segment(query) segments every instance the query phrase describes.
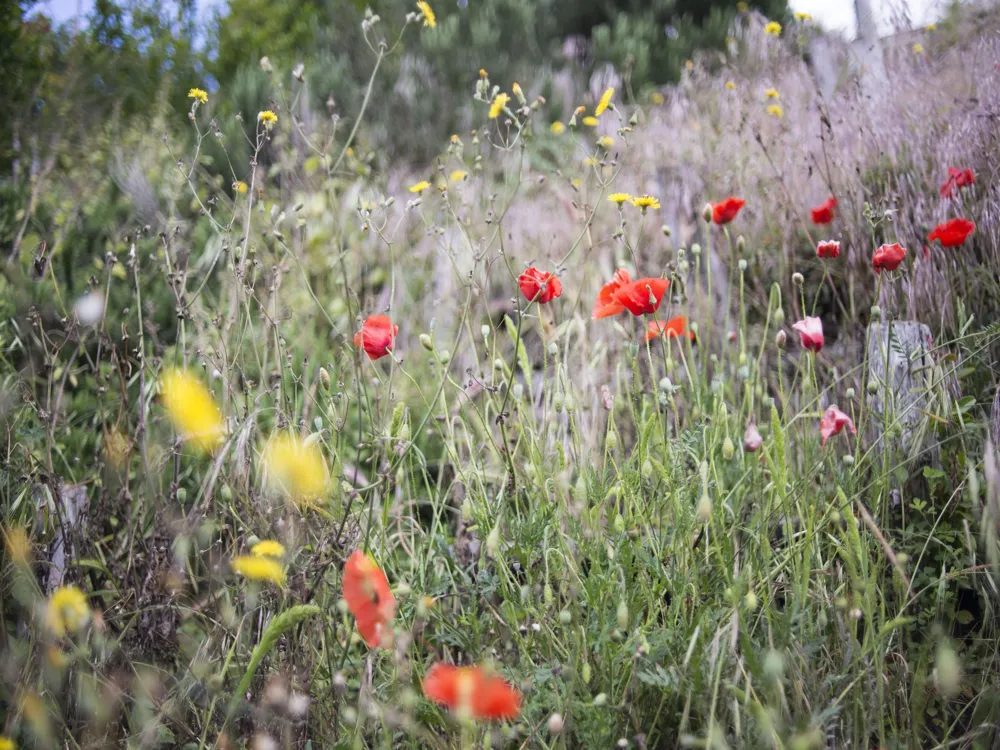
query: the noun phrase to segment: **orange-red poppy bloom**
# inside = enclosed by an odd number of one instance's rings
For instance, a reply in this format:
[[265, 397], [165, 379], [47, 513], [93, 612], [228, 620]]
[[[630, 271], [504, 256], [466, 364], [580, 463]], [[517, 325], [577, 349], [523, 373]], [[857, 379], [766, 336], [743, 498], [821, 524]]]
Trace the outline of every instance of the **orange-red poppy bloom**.
[[423, 681], [423, 692], [428, 699], [475, 719], [500, 720], [513, 720], [520, 713], [521, 693], [499, 676], [489, 674], [480, 666], [458, 667], [438, 662], [429, 671]]
[[686, 334], [693, 342], [695, 339], [695, 334], [687, 329], [687, 318], [684, 316], [678, 316], [665, 322], [661, 321], [650, 321], [647, 326], [647, 331], [645, 337], [647, 342], [656, 338], [662, 333], [667, 338], [680, 338]]
[[818, 206], [811, 209], [811, 216], [813, 224], [824, 225], [831, 223], [834, 217], [834, 210], [837, 205], [837, 200], [831, 195], [826, 201]]
[[820, 432], [822, 437], [821, 446], [825, 446], [830, 437], [834, 436], [840, 433], [846, 425], [852, 435], [856, 435], [857, 431], [851, 418], [835, 406], [831, 405], [826, 411], [820, 421]]
[[962, 170], [952, 167], [948, 167], [948, 177], [944, 183], [940, 186], [940, 194], [942, 198], [951, 198], [956, 190], [974, 184], [975, 180], [975, 175], [972, 169], [969, 168]]
[[618, 303], [635, 316], [656, 312], [669, 285], [669, 281], [662, 278], [642, 278], [620, 286], [612, 295], [612, 299]]
[[932, 242], [936, 240], [940, 241], [943, 247], [948, 248], [957, 247], [963, 244], [968, 237], [973, 233], [976, 227], [975, 223], [964, 218], [954, 218], [937, 226], [928, 236], [928, 241]]
[[617, 269], [614, 274], [612, 280], [602, 287], [595, 301], [591, 319], [595, 320], [620, 314], [625, 310], [624, 305], [614, 300], [614, 294], [624, 285], [630, 283], [631, 279], [626, 269]]
[[712, 217], [715, 224], [724, 225], [729, 223], [734, 220], [745, 204], [745, 200], [740, 198], [732, 197], [728, 197], [722, 201], [713, 205]]
[[817, 246], [817, 257], [822, 258], [837, 258], [840, 253], [840, 241], [820, 241]]
[[875, 251], [872, 261], [873, 268], [879, 273], [883, 270], [894, 271], [901, 263], [905, 257], [907, 251], [901, 245], [895, 244], [883, 244]]
[[545, 304], [562, 295], [562, 286], [560, 280], [554, 274], [542, 271], [531, 265], [517, 278], [520, 289], [528, 301], [536, 301], [540, 304]]
[[823, 348], [824, 342], [824, 337], [821, 319], [817, 317], [811, 317], [807, 316], [803, 320], [796, 323], [791, 327], [800, 334], [800, 339], [802, 347], [810, 351], [818, 352]]
[[368, 555], [356, 550], [349, 558], [345, 566], [343, 576], [343, 595], [349, 610], [355, 618], [359, 632], [371, 648], [379, 647], [391, 633], [390, 627], [395, 613], [395, 601], [385, 574]]
[[354, 335], [354, 345], [364, 349], [370, 359], [377, 360], [392, 351], [394, 340], [398, 332], [398, 326], [393, 324], [390, 318], [385, 315], [372, 315], [365, 320], [360, 331]]

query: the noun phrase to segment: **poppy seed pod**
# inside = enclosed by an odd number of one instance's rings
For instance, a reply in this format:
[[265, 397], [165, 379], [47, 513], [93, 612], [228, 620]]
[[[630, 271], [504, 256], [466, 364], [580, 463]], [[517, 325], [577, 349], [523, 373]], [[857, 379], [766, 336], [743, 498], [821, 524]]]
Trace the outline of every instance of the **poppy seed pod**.
[[782, 308], [778, 307], [772, 314], [772, 322], [777, 326], [783, 325], [785, 318], [785, 314]]
[[419, 339], [422, 346], [428, 351], [434, 351], [434, 346], [432, 340], [428, 334], [420, 334]]
[[793, 283], [798, 286], [802, 286], [804, 283], [804, 278], [802, 274], [798, 272], [795, 272], [792, 277]]

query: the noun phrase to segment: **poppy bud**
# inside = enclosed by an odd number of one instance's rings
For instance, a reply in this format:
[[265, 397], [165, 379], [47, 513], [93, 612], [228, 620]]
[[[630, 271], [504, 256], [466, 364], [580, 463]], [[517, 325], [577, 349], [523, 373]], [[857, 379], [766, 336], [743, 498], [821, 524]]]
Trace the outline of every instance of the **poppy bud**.
[[842, 458], [843, 463], [847, 466], [852, 466], [854, 463], [854, 456], [850, 454], [845, 454]]
[[547, 351], [550, 356], [556, 356], [559, 350], [557, 345], [554, 341], [547, 346]]
[[547, 722], [547, 728], [550, 735], [558, 735], [563, 731], [564, 725], [563, 717], [557, 713], [553, 713], [549, 718]]
[[855, 389], [852, 387], [847, 389], [846, 394], [845, 394], [847, 399], [854, 399], [855, 397]]
[[546, 605], [551, 605], [553, 601], [554, 597], [552, 586], [548, 583], [546, 583], [543, 590], [544, 601]]
[[804, 282], [804, 278], [802, 274], [796, 271], [792, 276], [792, 280], [794, 284], [798, 286], [802, 286]]
[[699, 243], [695, 243], [690, 247], [692, 255], [696, 256], [700, 256], [701, 252], [701, 247]]
[[522, 585], [520, 589], [520, 599], [522, 604], [526, 604], [530, 600], [531, 594], [531, 588], [527, 585]]
[[221, 496], [224, 501], [229, 502], [232, 498], [232, 491], [231, 487], [227, 484], [222, 486], [220, 492]]
[[596, 707], [600, 707], [605, 705], [607, 701], [607, 694], [602, 692], [595, 696], [593, 700], [593, 705]]
[[181, 487], [176, 490], [176, 497], [178, 501], [182, 503], [186, 501], [187, 496], [187, 492], [186, 488]]
[[488, 555], [492, 558], [496, 558], [499, 551], [500, 537], [500, 523], [498, 519], [496, 524], [490, 532], [486, 540], [486, 550]]
[[703, 209], [702, 213], [702, 217], [704, 221], [708, 222], [712, 221], [713, 213], [713, 207], [711, 203], [706, 203]]
[[824, 610], [820, 610], [817, 616], [817, 626], [819, 630], [825, 630], [828, 623], [828, 618]]
[[661, 231], [665, 237], [670, 237], [671, 235], [671, 230], [669, 226], [665, 224], [661, 226]]
[[784, 348], [787, 340], [787, 335], [784, 330], [779, 330], [776, 335], [775, 339], [775, 343], [778, 348]]
[[570, 625], [572, 618], [571, 614], [568, 610], [564, 609], [560, 611], [559, 616], [560, 623], [563, 625]]
[[461, 514], [463, 522], [467, 524], [472, 520], [472, 506], [471, 502], [467, 496], [463, 501], [461, 508]]
[[745, 272], [747, 268], [748, 265], [746, 260], [741, 258], [738, 263], [738, 265], [740, 272]]
[[874, 395], [878, 393], [879, 387], [876, 381], [873, 380], [868, 382], [867, 387], [867, 391], [869, 394]]
[[428, 334], [420, 334], [419, 339], [422, 346], [428, 351], [434, 351], [434, 346], [432, 340]]
[[638, 123], [638, 110], [635, 110], [630, 118], [629, 123], [634, 128]]
[[644, 479], [650, 479], [653, 474], [653, 466], [650, 460], [646, 459], [643, 463], [641, 469], [641, 474]]
[[785, 318], [785, 314], [782, 308], [778, 307], [780, 308], [776, 308], [772, 314], [772, 321], [775, 325], [780, 327], [784, 322]]
[[591, 668], [588, 662], [584, 662], [581, 671], [581, 676], [583, 680], [584, 684], [589, 684], [591, 676]]
[[617, 447], [618, 441], [616, 433], [612, 431], [609, 431], [606, 437], [606, 446], [609, 451], [614, 451]]
[[881, 307], [877, 306], [872, 306], [871, 311], [871, 321], [875, 322], [879, 321], [881, 316]]
[[723, 455], [726, 460], [731, 460], [735, 452], [735, 447], [733, 442], [731, 438], [727, 436], [724, 441], [723, 446]]
[[746, 245], [746, 241], [743, 235], [738, 235], [736, 242], [736, 248], [739, 253], [744, 253]]
[[712, 502], [707, 492], [701, 495], [696, 511], [698, 521], [703, 523], [708, 521], [710, 519], [712, 511]]
[[961, 686], [962, 671], [958, 655], [954, 649], [948, 645], [942, 644], [938, 650], [934, 675], [938, 687], [945, 696], [954, 696]]
[[766, 676], [773, 680], [780, 680], [784, 671], [784, 659], [782, 654], [776, 649], [770, 649], [765, 657], [763, 666], [763, 670]]
[[451, 357], [450, 350], [444, 349], [439, 352], [438, 357], [440, 364], [446, 364], [450, 361]]
[[755, 611], [758, 605], [758, 599], [755, 593], [751, 591], [745, 595], [744, 600], [745, 605], [749, 611]]
[[520, 383], [516, 383], [512, 389], [512, 394], [515, 400], [521, 400], [523, 393], [523, 385]]
[[629, 612], [628, 607], [625, 601], [621, 600], [618, 605], [616, 615], [618, 627], [622, 631], [627, 630], [629, 623]]
[[319, 378], [320, 384], [323, 390], [328, 391], [330, 390], [330, 377], [328, 371], [322, 366], [319, 371]]
[[481, 328], [481, 332], [484, 339], [488, 338], [491, 330], [489, 326], [485, 325], [484, 324]]

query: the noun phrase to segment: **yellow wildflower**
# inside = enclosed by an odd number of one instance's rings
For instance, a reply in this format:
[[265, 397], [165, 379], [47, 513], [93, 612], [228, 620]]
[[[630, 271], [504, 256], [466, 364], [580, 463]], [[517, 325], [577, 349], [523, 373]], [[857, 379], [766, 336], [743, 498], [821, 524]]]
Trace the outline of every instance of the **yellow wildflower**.
[[764, 33], [768, 35], [775, 36], [780, 36], [782, 29], [781, 24], [775, 21], [770, 21], [764, 28]]
[[930, 23], [925, 26], [925, 30], [929, 32], [931, 32], [935, 31], [937, 27], [935, 23]]
[[481, 79], [485, 79], [489, 76], [488, 75], [486, 70], [481, 68], [479, 72], [479, 75]]
[[416, 5], [420, 12], [420, 17], [422, 17], [425, 27], [436, 28], [436, 16], [433, 10], [425, 0], [417, 0]]
[[88, 622], [90, 615], [90, 611], [85, 594], [75, 586], [64, 586], [55, 590], [48, 601], [45, 614], [45, 621], [50, 631], [58, 637], [62, 637], [68, 632], [74, 632], [79, 630]]
[[257, 556], [238, 556], [231, 561], [231, 568], [237, 573], [251, 580], [260, 581], [270, 581], [280, 586], [284, 584], [286, 579], [285, 572], [281, 564], [272, 558]]
[[597, 141], [597, 144], [605, 149], [610, 149], [614, 144], [614, 138], [610, 136], [604, 136]]
[[527, 102], [526, 101], [523, 91], [518, 83], [514, 82], [512, 85], [512, 92], [517, 98], [519, 102], [523, 105]]
[[912, 47], [912, 51], [917, 54], [921, 54], [924, 53], [924, 49], [923, 45], [919, 43], [915, 43]]
[[172, 369], [166, 372], [161, 379], [161, 400], [176, 429], [186, 439], [203, 451], [210, 452], [216, 448], [223, 439], [224, 431], [223, 417], [212, 395], [199, 378], [184, 370]]
[[609, 87], [604, 91], [594, 112], [595, 116], [599, 116], [612, 105], [611, 100], [614, 93], [614, 87]]
[[731, 81], [727, 81], [725, 85], [726, 89], [731, 90], [735, 90], [736, 86], [735, 82]]
[[492, 103], [489, 112], [489, 119], [496, 119], [503, 111], [511, 98], [505, 93], [498, 93]]
[[452, 134], [450, 137], [450, 141], [452, 145], [458, 145], [462, 142], [457, 134]]
[[812, 20], [812, 16], [808, 13], [804, 12], [796, 12], [795, 15], [796, 20], [803, 22], [809, 22]]
[[655, 105], [661, 105], [665, 102], [665, 98], [661, 92], [655, 91], [650, 94], [650, 101]]
[[31, 542], [26, 532], [19, 526], [3, 528], [3, 532], [7, 554], [10, 560], [19, 565], [24, 565], [28, 564], [31, 551]]
[[769, 89], [765, 89], [764, 94], [767, 99], [780, 99], [780, 94], [776, 89], [772, 88], [767, 88]]
[[424, 180], [412, 185], [408, 188], [409, 192], [418, 194], [432, 186], [428, 181]]
[[598, 124], [598, 119], [593, 116], [587, 116], [582, 119], [583, 124], [589, 127], [596, 127]]
[[9, 738], [4, 736], [0, 736], [0, 750], [16, 750], [16, 745], [14, 741]]
[[781, 106], [777, 104], [772, 104], [767, 107], [767, 114], [775, 117], [779, 119], [783, 117], [783, 110]]
[[308, 506], [314, 504], [321, 499], [327, 490], [329, 479], [327, 466], [322, 451], [317, 443], [305, 441], [296, 434], [289, 432], [273, 436], [264, 447], [263, 461], [269, 482], [273, 489], [289, 496], [296, 504]]
[[574, 111], [573, 116], [575, 117], [581, 115], [585, 111], [585, 107], [583, 106], [578, 106]]
[[200, 88], [191, 88], [188, 93], [187, 97], [193, 99], [202, 104], [207, 103], [208, 96], [207, 92]]
[[258, 122], [264, 126], [268, 130], [272, 129], [277, 122], [278, 119], [276, 114], [270, 110], [265, 110], [258, 113]]
[[281, 543], [274, 540], [261, 540], [250, 549], [254, 556], [262, 557], [279, 558], [284, 557], [286, 551], [284, 547]]
[[693, 60], [689, 59], [685, 61], [685, 67], [687, 71], [692, 71], [694, 66]]
[[650, 195], [644, 195], [642, 196], [635, 197], [630, 200], [632, 205], [641, 209], [642, 209], [643, 213], [649, 208], [656, 209], [660, 209], [661, 205], [658, 199]]
[[[59, 670], [63, 669], [66, 665], [68, 661], [66, 654], [57, 646], [51, 645], [46, 651], [46, 659], [49, 665], [53, 668]], [[2, 744], [0, 744], [0, 750], [2, 750]]]
[[598, 165], [598, 160], [593, 157], [586, 157], [583, 162], [585, 166], [592, 167]]
[[624, 203], [630, 201], [633, 197], [628, 193], [620, 192], [609, 195], [608, 200], [617, 204], [621, 208]]
[[564, 133], [567, 127], [560, 121], [555, 121], [551, 123], [550, 128], [551, 133], [556, 135], [560, 135]]
[[742, 13], [746, 13], [749, 9], [748, 3], [743, 0], [739, 1], [736, 6], [737, 10]]
[[457, 182], [465, 179], [467, 172], [463, 170], [455, 170], [450, 173], [449, 178], [452, 182]]
[[242, 195], [246, 194], [248, 190], [248, 185], [244, 181], [240, 180], [233, 183], [233, 189], [235, 193]]

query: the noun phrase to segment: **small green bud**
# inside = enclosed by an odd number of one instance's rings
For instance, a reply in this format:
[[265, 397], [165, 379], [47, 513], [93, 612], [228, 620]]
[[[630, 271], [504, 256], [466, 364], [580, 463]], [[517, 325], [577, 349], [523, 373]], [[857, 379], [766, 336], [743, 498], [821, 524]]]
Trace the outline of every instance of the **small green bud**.
[[736, 248], [739, 253], [744, 253], [746, 246], [746, 241], [743, 235], [738, 235], [736, 242]]
[[773, 680], [779, 680], [782, 676], [784, 672], [784, 657], [777, 649], [770, 649], [766, 654], [763, 665], [763, 670], [766, 676]]
[[595, 696], [593, 700], [593, 705], [596, 707], [601, 707], [605, 705], [607, 701], [607, 695], [603, 692]]
[[713, 207], [711, 203], [706, 203], [703, 209], [702, 213], [702, 217], [705, 222], [711, 222], [713, 217]]
[[779, 307], [773, 311], [772, 316], [772, 322], [777, 326], [782, 326], [785, 320], [785, 314], [783, 308]]
[[220, 490], [220, 494], [223, 500], [227, 502], [231, 501], [233, 495], [231, 487], [227, 484], [224, 484]]
[[783, 329], [778, 331], [775, 337], [775, 345], [780, 349], [784, 348], [787, 342], [787, 334]]
[[566, 609], [562, 609], [559, 614], [559, 620], [561, 624], [565, 626], [571, 624], [572, 618], [570, 611]]
[[671, 235], [671, 230], [669, 226], [665, 224], [661, 226], [661, 230], [662, 234], [666, 237], [670, 237]]
[[881, 308], [876, 305], [871, 307], [871, 321], [875, 322], [879, 321], [881, 317]]
[[447, 349], [442, 349], [438, 354], [439, 363], [446, 364], [450, 361], [451, 357], [451, 352]]
[[842, 458], [844, 465], [850, 466], [854, 464], [854, 456], [850, 454], [845, 454]]
[[527, 585], [522, 585], [520, 589], [520, 598], [522, 605], [526, 604], [530, 601], [531, 597], [531, 588]]
[[581, 676], [583, 680], [584, 684], [589, 684], [591, 677], [591, 668], [588, 662], [584, 662], [581, 671]]
[[935, 675], [937, 686], [945, 696], [953, 696], [958, 693], [961, 686], [962, 670], [959, 656], [950, 645], [942, 644], [938, 650], [936, 662]]
[[724, 441], [722, 450], [724, 458], [727, 460], [731, 460], [733, 458], [735, 451], [735, 446], [731, 438], [727, 436]]
[[323, 366], [319, 370], [319, 379], [321, 387], [324, 391], [329, 391], [331, 386], [330, 376], [327, 370]]
[[691, 247], [691, 251], [692, 255], [696, 256], [700, 256], [702, 248], [699, 243], [694, 243]]
[[183, 503], [187, 500], [187, 490], [183, 487], [179, 487], [176, 492], [176, 495], [178, 502]]
[[712, 502], [707, 492], [702, 494], [696, 509], [696, 515], [699, 522], [702, 523], [706, 522], [710, 519], [713, 507]]
[[649, 459], [645, 459], [643, 463], [641, 469], [641, 474], [644, 479], [648, 479], [652, 477], [653, 471], [653, 467], [652, 463]]
[[797, 286], [802, 286], [804, 283], [804, 278], [802, 274], [796, 271], [792, 276], [793, 283]]
[[486, 550], [489, 557], [496, 558], [499, 552], [500, 540], [500, 522], [499, 519], [488, 535], [486, 541]]
[[549, 356], [556, 356], [559, 350], [558, 345], [554, 342], [552, 342], [548, 345], [547, 350]]
[[613, 524], [614, 524], [614, 528], [617, 533], [623, 533], [625, 529], [625, 524], [624, 519], [621, 513], [616, 513]]
[[741, 258], [738, 263], [738, 268], [741, 273], [746, 271], [748, 264], [746, 260]]
[[877, 394], [879, 390], [879, 386], [877, 382], [872, 380], [867, 383], [866, 389], [868, 394], [873, 395]]
[[618, 440], [617, 435], [614, 431], [608, 431], [606, 438], [606, 446], [608, 451], [612, 451], [616, 450], [618, 444]]
[[629, 620], [629, 610], [627, 604], [624, 600], [621, 600], [618, 605], [616, 613], [616, 617], [618, 628], [623, 631], [628, 630]]
[[430, 336], [425, 333], [419, 335], [419, 340], [422, 346], [428, 351], [434, 351], [434, 346]]
[[821, 609], [817, 616], [817, 626], [819, 630], [825, 630], [828, 624], [828, 617], [824, 609]]
[[757, 595], [751, 591], [746, 594], [744, 598], [744, 602], [747, 609], [752, 612], [756, 610], [759, 604]]
[[547, 606], [551, 606], [554, 599], [554, 595], [552, 586], [547, 582], [543, 588], [543, 593], [544, 601]]
[[852, 387], [851, 387], [847, 389], [846, 394], [846, 398], [850, 400], [855, 398], [856, 393], [854, 388]]
[[483, 338], [486, 339], [489, 337], [491, 330], [490, 326], [484, 324], [481, 328], [481, 333]]
[[564, 400], [564, 396], [560, 393], [556, 393], [553, 398], [553, 407], [557, 414], [563, 412]]

